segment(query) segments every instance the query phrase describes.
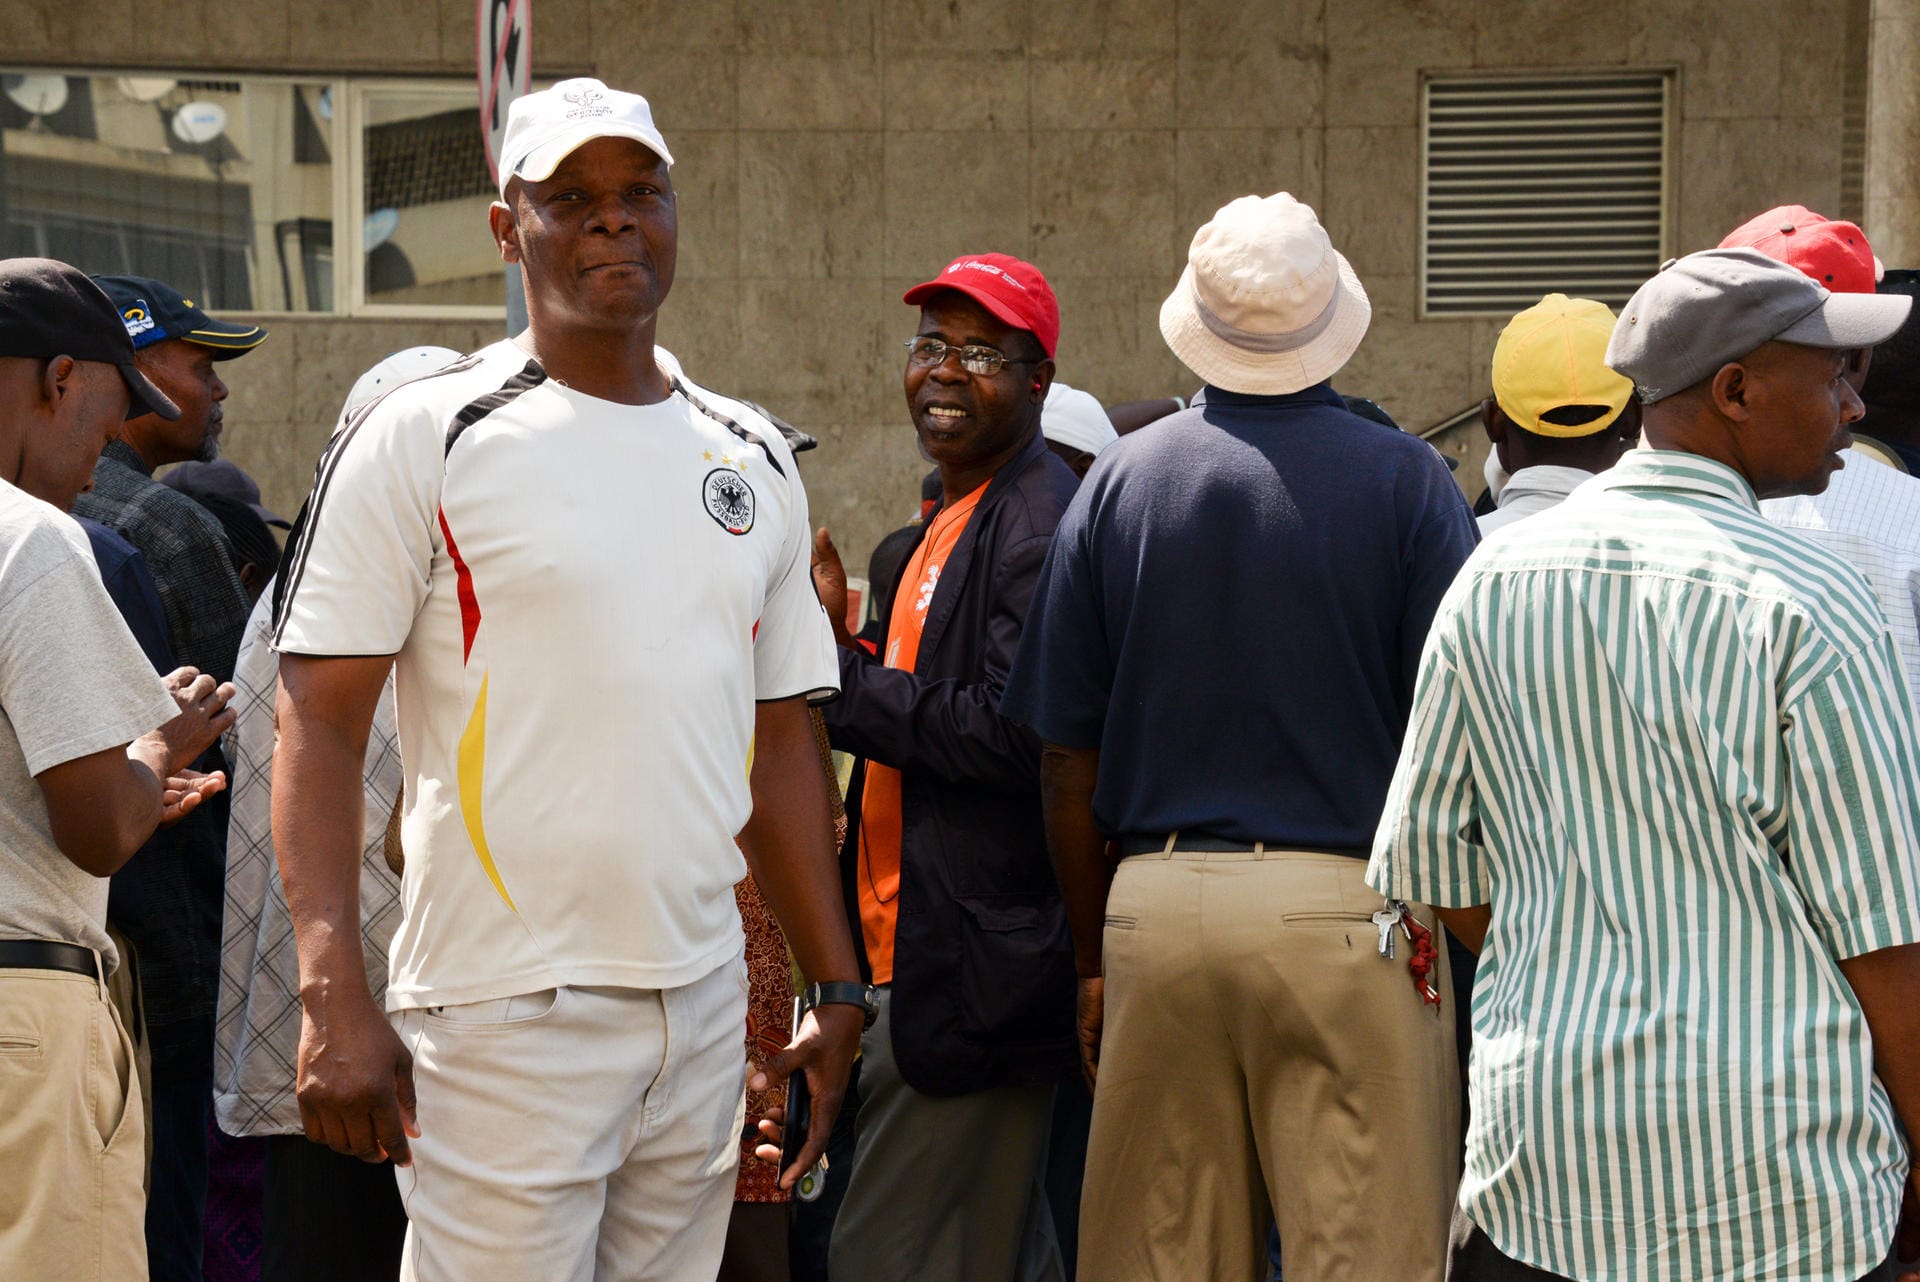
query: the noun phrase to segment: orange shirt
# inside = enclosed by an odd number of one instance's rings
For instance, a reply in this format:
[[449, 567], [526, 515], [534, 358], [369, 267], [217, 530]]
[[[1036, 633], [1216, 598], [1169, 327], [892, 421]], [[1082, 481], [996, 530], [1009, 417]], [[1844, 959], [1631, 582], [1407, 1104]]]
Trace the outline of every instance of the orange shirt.
[[[869, 760], [862, 797], [857, 887], [863, 935], [875, 985], [892, 982], [903, 827], [901, 774], [897, 769]], [[904, 572], [891, 609], [883, 662], [887, 667], [913, 671], [926, 618], [941, 573], [987, 486], [983, 485], [937, 515]]]

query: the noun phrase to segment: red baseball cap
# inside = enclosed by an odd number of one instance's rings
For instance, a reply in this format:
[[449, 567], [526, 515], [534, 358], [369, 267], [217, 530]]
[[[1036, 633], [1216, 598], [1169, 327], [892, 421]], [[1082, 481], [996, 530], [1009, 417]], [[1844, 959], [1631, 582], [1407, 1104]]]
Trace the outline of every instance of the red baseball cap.
[[1057, 300], [1041, 271], [1030, 263], [1001, 253], [964, 255], [952, 261], [936, 278], [907, 290], [902, 300], [909, 305], [918, 305], [940, 290], [954, 289], [972, 298], [1002, 322], [1032, 332], [1049, 358], [1055, 355], [1060, 325]]
[[1734, 230], [1719, 244], [1719, 249], [1749, 247], [1796, 268], [1832, 292], [1874, 293], [1882, 268], [1862, 230], [1852, 222], [1831, 220], [1798, 204], [1771, 209]]

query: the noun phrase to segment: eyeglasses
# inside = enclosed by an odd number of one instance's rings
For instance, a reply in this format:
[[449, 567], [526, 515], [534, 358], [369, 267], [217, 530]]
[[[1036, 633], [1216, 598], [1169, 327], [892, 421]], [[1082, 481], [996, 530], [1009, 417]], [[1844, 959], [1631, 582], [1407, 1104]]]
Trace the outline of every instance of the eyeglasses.
[[981, 345], [953, 346], [941, 340], [920, 336], [907, 341], [910, 365], [932, 368], [942, 365], [950, 353], [956, 354], [963, 369], [970, 374], [982, 377], [993, 377], [1006, 365], [1037, 364], [1043, 358], [1012, 358], [992, 347]]

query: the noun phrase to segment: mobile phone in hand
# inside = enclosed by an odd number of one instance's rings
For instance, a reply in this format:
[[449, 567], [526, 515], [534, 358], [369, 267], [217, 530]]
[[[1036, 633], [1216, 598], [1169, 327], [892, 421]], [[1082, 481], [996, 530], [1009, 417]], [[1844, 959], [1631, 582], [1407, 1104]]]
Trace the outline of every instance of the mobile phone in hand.
[[[810, 1090], [805, 1073], [802, 1069], [791, 1074], [788, 1080], [780, 1168], [782, 1175], [797, 1160], [806, 1143], [811, 1124]], [[801, 1175], [794, 1188], [794, 1196], [800, 1201], [813, 1202], [824, 1193], [827, 1165], [824, 1154], [816, 1164]], [[792, 1035], [797, 1036], [805, 1010], [802, 998], [796, 997], [793, 1003]]]

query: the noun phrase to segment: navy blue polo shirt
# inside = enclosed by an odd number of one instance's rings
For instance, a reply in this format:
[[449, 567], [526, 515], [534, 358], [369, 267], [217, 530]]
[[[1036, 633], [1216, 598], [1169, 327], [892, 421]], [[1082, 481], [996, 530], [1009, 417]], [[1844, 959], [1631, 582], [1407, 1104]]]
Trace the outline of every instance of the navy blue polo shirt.
[[1288, 396], [1250, 396], [1208, 386], [1192, 407], [1127, 436], [1100, 453], [1056, 533], [1001, 705], [1051, 743], [1102, 751], [1093, 810], [1103, 831], [1114, 836], [1156, 836], [1177, 829], [1227, 840], [1368, 853], [1407, 722], [1420, 652], [1437, 604], [1479, 538], [1470, 511], [1440, 456], [1425, 441], [1349, 413], [1329, 383]]

